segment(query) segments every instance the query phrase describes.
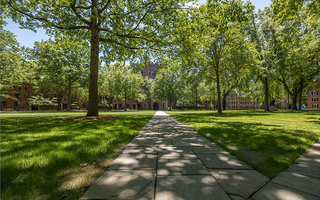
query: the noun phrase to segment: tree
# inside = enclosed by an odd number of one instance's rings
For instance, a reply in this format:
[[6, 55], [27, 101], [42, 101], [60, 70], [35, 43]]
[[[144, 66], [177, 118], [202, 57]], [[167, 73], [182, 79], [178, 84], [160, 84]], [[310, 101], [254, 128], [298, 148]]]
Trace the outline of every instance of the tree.
[[310, 17], [308, 17], [308, 12], [301, 12], [293, 21], [287, 22], [283, 25], [279, 24], [281, 31], [279, 34], [279, 42], [274, 63], [277, 78], [283, 85], [285, 89], [292, 99], [292, 109], [297, 111], [297, 100], [302, 97], [303, 90], [316, 80], [317, 77], [320, 73], [320, 68], [316, 63], [319, 58], [320, 48], [320, 37], [319, 28], [320, 24], [319, 20], [314, 20]]
[[32, 96], [32, 97], [28, 99], [29, 103], [32, 105], [38, 106], [38, 110], [40, 110], [40, 106], [46, 105], [44, 106], [56, 105], [55, 101], [57, 100], [54, 98], [50, 100], [49, 98], [44, 98], [42, 94], [40, 94], [36, 96]]
[[101, 77], [99, 82], [102, 82], [98, 85], [100, 85], [99, 90], [99, 94], [103, 95], [107, 95], [109, 102], [108, 101], [109, 109], [111, 109], [112, 101], [116, 96], [116, 90], [117, 92], [116, 85], [116, 70], [117, 66], [109, 65], [111, 66], [105, 66], [102, 72], [101, 73]]
[[154, 80], [153, 79], [146, 76], [143, 78], [143, 82], [141, 87], [142, 91], [142, 94], [146, 95], [145, 96], [145, 100], [149, 102], [149, 109], [151, 109], [151, 102], [156, 99], [154, 97], [155, 95], [153, 89], [154, 84]]
[[22, 48], [16, 39], [14, 34], [12, 32], [5, 30], [0, 25], [0, 85], [0, 91], [1, 91], [0, 95], [1, 101], [0, 109], [3, 110], [3, 100], [7, 98], [15, 98], [7, 94], [8, 92], [12, 91], [19, 85], [28, 79], [29, 75], [31, 78], [32, 69], [30, 64], [26, 60], [26, 56], [23, 55], [23, 53], [28, 53], [28, 49]]
[[115, 97], [117, 98], [125, 101], [125, 111], [127, 111], [127, 100], [130, 99], [134, 99], [140, 101], [144, 100], [145, 96], [141, 93], [141, 85], [143, 81], [142, 74], [138, 73], [136, 68], [118, 64], [114, 68], [110, 70], [111, 72], [115, 77], [114, 76], [115, 84]]
[[62, 95], [66, 90], [68, 95], [67, 111], [71, 111], [71, 98], [72, 88], [80, 87], [85, 85], [87, 80], [88, 80], [89, 68], [87, 61], [89, 58], [89, 50], [88, 46], [85, 42], [81, 42], [74, 38], [61, 36], [50, 40], [35, 43], [34, 52], [35, 58], [37, 59], [39, 66], [38, 70], [40, 79], [38, 83], [48, 89], [53, 89], [57, 91], [58, 103], [58, 111], [60, 108], [60, 106]]
[[162, 69], [161, 71], [160, 69], [160, 74], [158, 74], [156, 80], [155, 78], [154, 83], [153, 90], [155, 95], [155, 99], [165, 99], [169, 101], [169, 106], [171, 111], [172, 107], [172, 102], [177, 100], [178, 99], [179, 89], [180, 85], [178, 77], [176, 73], [170, 69]]
[[98, 115], [98, 73], [100, 46], [101, 41], [104, 55], [109, 63], [115, 60], [124, 60], [132, 56], [142, 55], [140, 49], [156, 49], [167, 44], [168, 35], [171, 34], [170, 30], [174, 16], [187, 0], [168, 0], [158, 1], [150, 0], [140, 1], [114, 0], [102, 1], [94, 0], [90, 1], [76, 0], [58, 0], [53, 3], [50, 1], [21, 1], [5, 0], [4, 3], [8, 14], [15, 22], [19, 22], [22, 27], [35, 30], [35, 27], [43, 27], [50, 33], [61, 31], [68, 34], [90, 41], [91, 46], [90, 69], [89, 96], [89, 104], [87, 116], [94, 116]]

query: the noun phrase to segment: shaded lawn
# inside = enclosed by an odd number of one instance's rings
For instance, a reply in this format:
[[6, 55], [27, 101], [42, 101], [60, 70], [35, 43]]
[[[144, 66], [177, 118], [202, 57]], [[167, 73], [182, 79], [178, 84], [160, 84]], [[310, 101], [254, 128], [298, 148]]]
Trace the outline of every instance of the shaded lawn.
[[[121, 119], [94, 121], [69, 121], [58, 120], [58, 118], [64, 117], [80, 116], [78, 115], [61, 115], [58, 113], [52, 113], [52, 115], [1, 115], [1, 199], [59, 199], [63, 197], [70, 199], [78, 199], [89, 185], [105, 171], [112, 161], [126, 144], [133, 139], [139, 131], [150, 119], [156, 113], [153, 111], [142, 112], [129, 112], [115, 113], [111, 116], [117, 116], [122, 117]], [[81, 164], [88, 165], [81, 168]]]
[[217, 111], [168, 111], [166, 113], [183, 123], [190, 126], [200, 134], [222, 147], [266, 176], [272, 178], [289, 167], [296, 159], [320, 139], [320, 122], [318, 119], [320, 116], [320, 110], [300, 111], [291, 111], [265, 112], [258, 110], [239, 110], [231, 111], [227, 110], [226, 113], [233, 113], [230, 115], [210, 115], [207, 113], [212, 113]]

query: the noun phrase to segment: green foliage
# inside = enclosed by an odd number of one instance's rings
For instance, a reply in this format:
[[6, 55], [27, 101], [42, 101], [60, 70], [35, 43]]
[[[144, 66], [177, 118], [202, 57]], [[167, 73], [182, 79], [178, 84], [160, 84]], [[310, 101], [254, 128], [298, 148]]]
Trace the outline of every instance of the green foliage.
[[120, 61], [141, 57], [145, 49], [150, 50], [157, 50], [168, 45], [169, 38], [172, 33], [173, 21], [181, 8], [189, 0], [166, 0], [160, 1], [148, 0], [135, 2], [126, 0], [112, 1], [101, 1], [93, 0], [90, 2], [82, 0], [78, 1], [64, 0], [58, 0], [53, 3], [49, 1], [30, 0], [24, 1], [18, 1], [4, 0], [2, 4], [7, 15], [20, 24], [22, 28], [27, 28], [35, 31], [35, 27], [43, 27], [51, 34], [61, 32], [65, 35], [67, 34], [77, 39], [90, 41], [91, 50], [90, 67], [89, 102], [88, 115], [98, 115], [98, 72], [100, 47], [99, 46], [100, 42], [102, 43], [101, 47], [104, 55], [104, 61], [109, 64], [116, 60]]
[[56, 98], [48, 99], [50, 98], [44, 98], [43, 95], [40, 94], [36, 96], [33, 96], [27, 100], [29, 101], [29, 104], [33, 105], [38, 106], [38, 110], [40, 110], [40, 106], [54, 106], [58, 105], [56, 103]]
[[143, 78], [141, 74], [136, 71], [138, 70], [134, 67], [129, 67], [124, 65], [118, 64], [110, 65], [107, 69], [107, 71], [103, 73], [103, 81], [105, 81], [101, 83], [101, 89], [102, 93], [108, 95], [109, 99], [114, 98], [125, 100], [125, 110], [127, 110], [127, 105], [126, 101], [129, 99], [134, 99], [140, 101], [144, 100], [146, 98], [144, 94], [141, 93], [141, 85], [143, 82]]
[[25, 57], [23, 55], [23, 51], [28, 49], [21, 48], [20, 44], [17, 42], [16, 37], [13, 33], [4, 29], [0, 27], [0, 83], [1, 99], [10, 98], [14, 98], [6, 94], [11, 91], [16, 87], [22, 83], [28, 81], [28, 78], [32, 76], [31, 74], [32, 70], [31, 69], [30, 64], [25, 61]]
[[[42, 90], [53, 89], [57, 92], [58, 102], [59, 105], [62, 97], [62, 93], [68, 92], [68, 107], [70, 111], [72, 88], [82, 87], [86, 86], [88, 81], [89, 67], [88, 61], [89, 57], [89, 47], [87, 43], [78, 41], [78, 39], [70, 37], [66, 37], [62, 35], [46, 41], [36, 42], [33, 52], [38, 64], [37, 72], [39, 77], [38, 84]], [[60, 107], [58, 105], [58, 110]]]
[[169, 101], [169, 106], [171, 111], [172, 105], [172, 101], [176, 101], [178, 99], [178, 95], [180, 90], [180, 85], [177, 73], [176, 73], [170, 69], [162, 69], [154, 81], [153, 91], [155, 96], [155, 99], [165, 99]]

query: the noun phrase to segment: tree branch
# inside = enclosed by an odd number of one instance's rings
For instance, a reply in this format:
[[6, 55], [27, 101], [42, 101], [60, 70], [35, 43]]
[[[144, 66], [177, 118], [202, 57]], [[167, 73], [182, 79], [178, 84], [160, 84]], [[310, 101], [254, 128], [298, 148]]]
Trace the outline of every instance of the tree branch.
[[91, 26], [91, 22], [85, 19], [78, 13], [75, 5], [76, 3], [76, 1], [74, 0], [72, 4], [71, 3], [71, 8], [75, 15], [84, 23], [90, 26]]
[[37, 20], [42, 21], [58, 29], [68, 30], [85, 29], [90, 29], [90, 27], [84, 26], [79, 26], [67, 27], [59, 26], [50, 21], [45, 18], [33, 16], [33, 15], [26, 12], [20, 10], [12, 6], [11, 1], [8, 2], [8, 3], [10, 7], [18, 12], [31, 18], [32, 19], [33, 19]]

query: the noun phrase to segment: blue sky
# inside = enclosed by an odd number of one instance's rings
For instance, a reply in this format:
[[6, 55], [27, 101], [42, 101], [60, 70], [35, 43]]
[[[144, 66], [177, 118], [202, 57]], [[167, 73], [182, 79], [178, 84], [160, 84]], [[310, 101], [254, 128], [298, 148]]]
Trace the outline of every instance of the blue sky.
[[[10, 19], [7, 19], [8, 24], [4, 28], [14, 33], [17, 37], [18, 42], [22, 45], [28, 47], [32, 48], [35, 41], [47, 40], [49, 37], [46, 35], [44, 30], [42, 29], [37, 29], [37, 33], [34, 33], [33, 31], [26, 29], [20, 29], [18, 24], [14, 22]], [[271, 4], [271, 0], [251, 0], [252, 4], [256, 6], [256, 9], [263, 9]], [[199, 0], [199, 2], [204, 3], [207, 1], [205, 0]]]

